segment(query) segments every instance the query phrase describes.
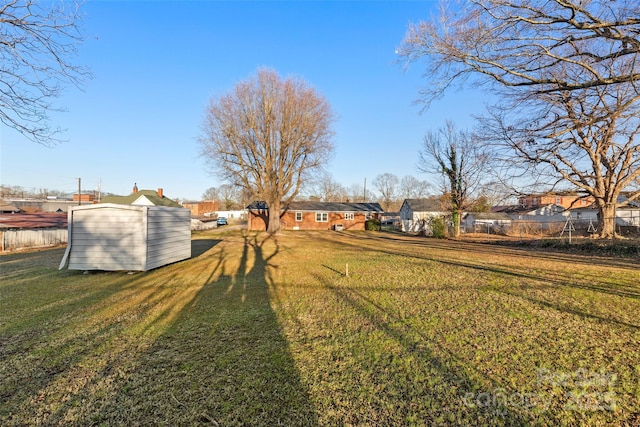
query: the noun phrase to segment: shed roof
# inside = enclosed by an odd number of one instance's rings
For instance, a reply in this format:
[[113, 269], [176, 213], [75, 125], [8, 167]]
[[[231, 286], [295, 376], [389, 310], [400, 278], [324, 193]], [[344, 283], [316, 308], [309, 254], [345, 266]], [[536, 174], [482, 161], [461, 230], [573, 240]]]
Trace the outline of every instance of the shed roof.
[[157, 206], [178, 207], [182, 207], [180, 204], [164, 196], [160, 197], [155, 190], [140, 190], [127, 196], [106, 196], [102, 198], [101, 203], [109, 203], [127, 205], [131, 205], [135, 202], [142, 196], [146, 197], [150, 202]]

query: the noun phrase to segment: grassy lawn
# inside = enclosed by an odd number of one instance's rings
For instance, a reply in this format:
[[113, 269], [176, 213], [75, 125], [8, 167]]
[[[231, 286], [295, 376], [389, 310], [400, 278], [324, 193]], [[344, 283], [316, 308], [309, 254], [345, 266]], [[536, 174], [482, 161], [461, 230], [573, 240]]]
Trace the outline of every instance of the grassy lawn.
[[194, 235], [192, 259], [144, 273], [57, 271], [63, 249], [0, 256], [0, 425], [306, 425], [640, 425], [640, 267], [637, 259], [602, 258], [460, 242], [443, 241], [386, 233], [287, 232], [276, 237], [221, 230]]

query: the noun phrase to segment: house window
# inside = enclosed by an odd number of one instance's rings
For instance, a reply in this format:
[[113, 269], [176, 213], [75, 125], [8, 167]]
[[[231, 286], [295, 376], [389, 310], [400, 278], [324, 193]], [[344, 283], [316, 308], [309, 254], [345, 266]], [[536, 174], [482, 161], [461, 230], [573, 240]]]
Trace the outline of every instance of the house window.
[[344, 219], [347, 220], [354, 220], [354, 213], [352, 212], [345, 212], [344, 215]]
[[328, 222], [328, 213], [326, 212], [316, 212], [316, 222]]
[[560, 205], [562, 204], [562, 198], [560, 197], [556, 197], [555, 204]]
[[302, 212], [295, 212], [295, 221], [300, 222], [302, 221]]
[[371, 212], [366, 212], [365, 217], [366, 220], [370, 220], [372, 217], [372, 216]]

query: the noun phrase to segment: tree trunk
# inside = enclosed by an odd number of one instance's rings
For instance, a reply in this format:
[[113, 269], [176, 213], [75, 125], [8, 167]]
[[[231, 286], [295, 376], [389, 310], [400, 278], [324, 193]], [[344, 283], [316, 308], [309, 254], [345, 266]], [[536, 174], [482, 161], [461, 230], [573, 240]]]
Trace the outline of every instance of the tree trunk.
[[598, 207], [599, 209], [599, 224], [601, 231], [599, 237], [603, 239], [611, 238], [615, 237], [615, 203], [604, 203]]
[[460, 232], [461, 214], [459, 210], [454, 210], [452, 213], [453, 233], [455, 238], [459, 238], [460, 236]]
[[278, 201], [270, 202], [268, 204], [268, 210], [269, 216], [267, 228], [267, 232], [271, 234], [275, 234], [279, 232], [281, 228], [280, 220], [281, 206], [279, 199]]

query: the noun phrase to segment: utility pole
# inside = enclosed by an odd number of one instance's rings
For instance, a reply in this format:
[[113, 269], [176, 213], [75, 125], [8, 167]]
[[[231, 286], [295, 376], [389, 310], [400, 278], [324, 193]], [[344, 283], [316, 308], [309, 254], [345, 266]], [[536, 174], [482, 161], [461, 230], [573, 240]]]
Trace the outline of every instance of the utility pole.
[[366, 203], [366, 176], [364, 179], [364, 187], [363, 198], [363, 202]]
[[81, 179], [79, 176], [78, 181], [78, 205], [81, 205]]

